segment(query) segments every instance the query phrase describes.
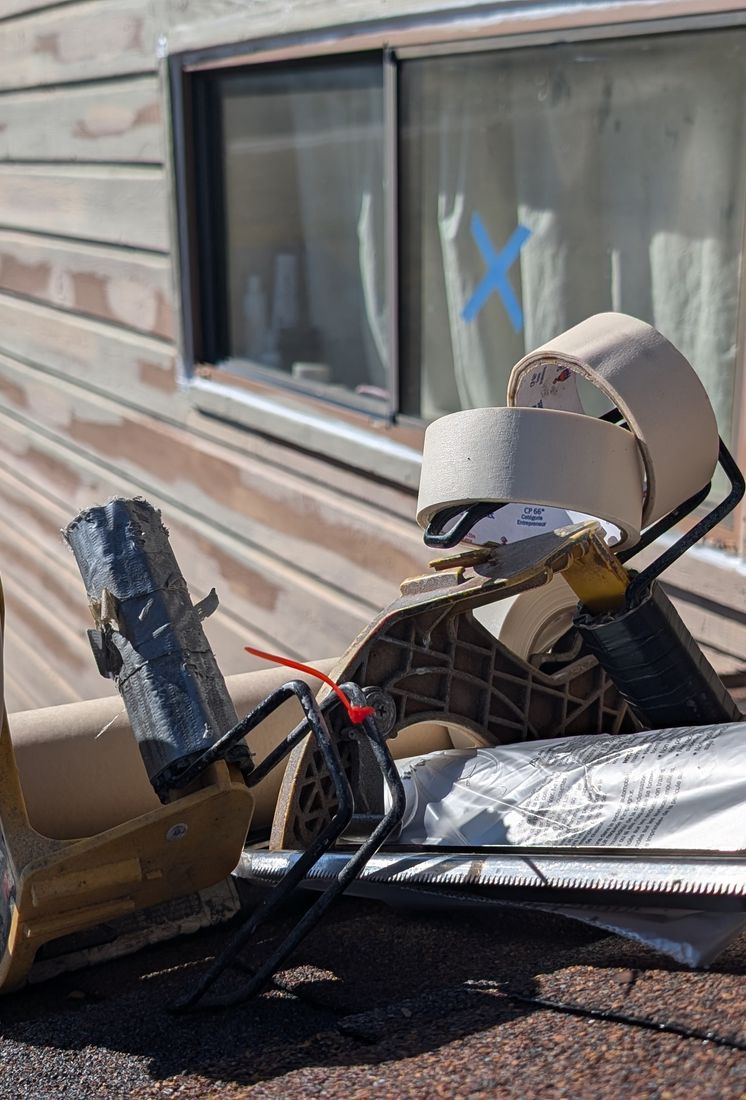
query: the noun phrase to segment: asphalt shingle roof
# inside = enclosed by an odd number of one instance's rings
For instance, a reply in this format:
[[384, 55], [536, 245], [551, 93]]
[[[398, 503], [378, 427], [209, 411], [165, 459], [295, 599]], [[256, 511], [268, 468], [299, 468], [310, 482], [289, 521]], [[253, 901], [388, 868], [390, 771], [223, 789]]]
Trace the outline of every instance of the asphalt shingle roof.
[[[429, 914], [390, 909], [377, 903], [344, 898], [299, 949], [279, 978], [280, 987], [239, 1008], [211, 1014], [173, 1016], [167, 1008], [229, 937], [228, 929], [214, 929], [12, 994], [0, 1001], [0, 1098], [129, 1097], [139, 1098], [244, 1097], [461, 1097], [653, 1097], [668, 1100], [685, 1097], [746, 1097], [746, 933], [706, 972], [690, 972], [642, 947], [559, 918], [519, 913]], [[248, 965], [259, 961], [292, 919], [288, 913], [262, 932], [243, 958]]]

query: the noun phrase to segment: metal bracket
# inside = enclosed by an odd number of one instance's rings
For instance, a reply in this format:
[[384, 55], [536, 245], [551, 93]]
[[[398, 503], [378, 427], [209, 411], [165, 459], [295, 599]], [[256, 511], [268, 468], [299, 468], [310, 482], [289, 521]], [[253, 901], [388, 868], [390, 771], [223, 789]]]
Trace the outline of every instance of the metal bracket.
[[[319, 922], [331, 904], [347, 887], [387, 838], [401, 823], [405, 807], [404, 791], [396, 766], [386, 745], [386, 729], [379, 727], [378, 717], [367, 719], [354, 733], [365, 738], [391, 796], [391, 806], [355, 853], [345, 861], [334, 881], [295, 926], [285, 939], [251, 976], [250, 980], [205, 1002], [203, 998], [257, 931], [284, 902], [340, 837], [351, 821], [355, 806], [353, 793], [326, 719], [307, 685], [299, 681], [291, 681], [272, 694], [201, 756], [181, 778], [183, 784], [193, 781], [202, 769], [219, 759], [275, 709], [292, 696], [298, 697], [306, 718], [245, 778], [248, 786], [254, 786], [310, 732], [327, 774], [331, 777], [335, 807], [326, 825], [252, 916], [239, 930], [191, 993], [174, 1006], [175, 1011], [184, 1012], [198, 1007], [213, 1008], [235, 1005], [261, 992], [284, 960]], [[359, 706], [376, 705], [357, 684], [347, 683], [341, 688], [353, 704]], [[393, 713], [384, 693], [377, 692], [381, 712]], [[326, 700], [325, 713], [340, 706], [335, 695]]]
[[[394, 734], [420, 722], [441, 723], [467, 731], [478, 743], [489, 744], [608, 731], [627, 732], [638, 728], [626, 704], [594, 657], [585, 652], [549, 673], [517, 657], [474, 618], [473, 609], [543, 584], [588, 555], [600, 526], [591, 522], [504, 546], [479, 548], [479, 554], [469, 553], [469, 562], [478, 566], [481, 574], [465, 575], [458, 556], [454, 568], [403, 583], [401, 597], [380, 613], [356, 640], [332, 673], [334, 678], [377, 686], [389, 695], [395, 704]], [[295, 749], [285, 773], [272, 830], [271, 849], [306, 849], [329, 817], [328, 778], [311, 741]], [[379, 807], [363, 807], [369, 813]]]

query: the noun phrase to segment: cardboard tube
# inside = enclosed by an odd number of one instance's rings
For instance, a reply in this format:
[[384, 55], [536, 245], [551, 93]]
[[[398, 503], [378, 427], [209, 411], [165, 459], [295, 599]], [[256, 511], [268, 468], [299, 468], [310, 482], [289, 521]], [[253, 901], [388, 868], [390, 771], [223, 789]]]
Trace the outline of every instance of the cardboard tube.
[[[156, 808], [161, 805], [151, 786], [121, 699], [117, 696], [22, 712], [10, 716], [11, 737], [31, 827], [42, 834], [56, 839], [72, 839], [94, 835]], [[228, 677], [225, 681], [239, 716], [247, 713], [264, 698], [292, 678], [302, 679], [316, 689], [321, 686], [317, 679], [283, 668], [271, 668]], [[295, 700], [288, 700], [252, 732], [248, 740], [256, 761], [263, 759], [301, 719], [302, 713]], [[444, 725], [422, 723], [414, 729], [405, 731], [390, 744], [395, 756], [414, 755], [454, 745]], [[283, 763], [254, 788], [255, 806], [252, 829], [270, 826], [284, 769]], [[311, 662], [327, 674], [338, 662], [335, 658]]]
[[567, 383], [560, 375], [565, 368], [589, 381], [620, 410], [637, 439], [644, 466], [647, 485], [642, 520], [647, 527], [710, 483], [718, 458], [718, 430], [714, 413], [701, 381], [685, 357], [653, 327], [633, 317], [617, 313], [594, 315], [524, 357], [513, 369], [508, 384], [508, 406], [536, 407], [541, 400], [544, 410], [549, 411], [558, 386]]
[[[121, 699], [117, 696], [17, 713], [10, 717], [11, 736], [30, 822], [39, 833], [58, 839], [69, 839], [96, 834], [161, 805], [151, 786]], [[316, 690], [320, 685], [318, 680], [284, 668], [271, 668], [228, 677], [226, 683], [239, 715], [245, 715], [265, 697], [292, 678], [304, 680]], [[259, 761], [286, 735], [303, 715], [297, 703], [289, 699], [250, 734], [250, 748]], [[255, 809], [252, 827], [270, 824], [282, 776], [280, 766], [254, 789]], [[315, 662], [320, 671], [329, 672], [336, 662], [330, 659]]]
[[553, 507], [586, 514], [608, 521], [620, 530], [620, 546], [633, 545], [640, 537], [643, 502], [643, 469], [636, 440], [631, 432], [600, 419], [569, 412], [531, 408], [499, 408], [495, 407], [448, 414], [429, 425], [426, 431], [416, 521], [423, 527], [441, 510], [455, 506], [463, 508], [477, 502], [511, 503]]

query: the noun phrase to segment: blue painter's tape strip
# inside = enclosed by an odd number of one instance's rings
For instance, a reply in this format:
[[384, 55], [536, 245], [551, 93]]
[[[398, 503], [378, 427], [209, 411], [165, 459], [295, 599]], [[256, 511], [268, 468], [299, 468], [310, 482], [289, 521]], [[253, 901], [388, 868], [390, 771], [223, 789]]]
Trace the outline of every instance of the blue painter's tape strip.
[[499, 294], [514, 330], [519, 333], [523, 327], [523, 313], [519, 302], [515, 295], [507, 275], [508, 270], [518, 257], [523, 246], [531, 235], [531, 230], [520, 224], [516, 227], [503, 249], [499, 253], [495, 251], [486, 229], [479, 215], [474, 213], [471, 220], [471, 232], [487, 267], [487, 271], [462, 310], [462, 318], [467, 321], [473, 320], [486, 303], [493, 292]]

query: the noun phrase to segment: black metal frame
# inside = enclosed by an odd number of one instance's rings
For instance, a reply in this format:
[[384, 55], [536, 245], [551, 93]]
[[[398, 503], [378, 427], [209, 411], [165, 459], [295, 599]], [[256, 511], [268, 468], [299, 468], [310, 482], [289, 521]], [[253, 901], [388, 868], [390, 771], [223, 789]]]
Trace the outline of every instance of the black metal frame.
[[[718, 463], [730, 482], [730, 489], [723, 501], [712, 509], [648, 566], [634, 577], [627, 591], [627, 603], [631, 606], [641, 599], [655, 579], [726, 517], [737, 505], [743, 497], [746, 486], [743, 474], [721, 438], [719, 444]], [[648, 545], [684, 516], [690, 513], [709, 493], [710, 487], [709, 483], [704, 489], [684, 503], [646, 531], [639, 543], [619, 558], [623, 561]]]
[[[189, 995], [174, 1005], [174, 1011], [183, 1012], [198, 1008], [221, 1008], [237, 1004], [259, 993], [267, 984], [279, 966], [317, 924], [334, 901], [345, 889], [402, 820], [405, 807], [405, 794], [396, 766], [386, 744], [387, 729], [379, 728], [378, 717], [369, 717], [356, 729], [366, 739], [391, 795], [391, 806], [337, 876], [281, 943], [252, 975], [247, 983], [202, 1003], [203, 997], [233, 961], [261, 925], [265, 923], [307, 876], [316, 863], [336, 842], [351, 822], [354, 811], [354, 796], [325, 717], [331, 709], [341, 705], [335, 694], [318, 704], [308, 686], [300, 681], [291, 681], [267, 697], [235, 726], [203, 753], [178, 779], [180, 789], [193, 782], [210, 765], [225, 758], [227, 752], [291, 696], [298, 699], [306, 717], [287, 736], [246, 778], [247, 787], [255, 787], [311, 731], [334, 785], [337, 809], [332, 819], [235, 935]], [[363, 690], [355, 683], [346, 683], [341, 688], [353, 705], [366, 707], [369, 702]]]
[[189, 137], [189, 172], [185, 183], [189, 190], [190, 240], [187, 246], [192, 260], [192, 287], [197, 309], [194, 314], [193, 351], [196, 361], [219, 362], [227, 353], [229, 334], [226, 257], [227, 253], [227, 238], [222, 147], [223, 121], [218, 78], [198, 72], [189, 78], [190, 94], [187, 104]]

